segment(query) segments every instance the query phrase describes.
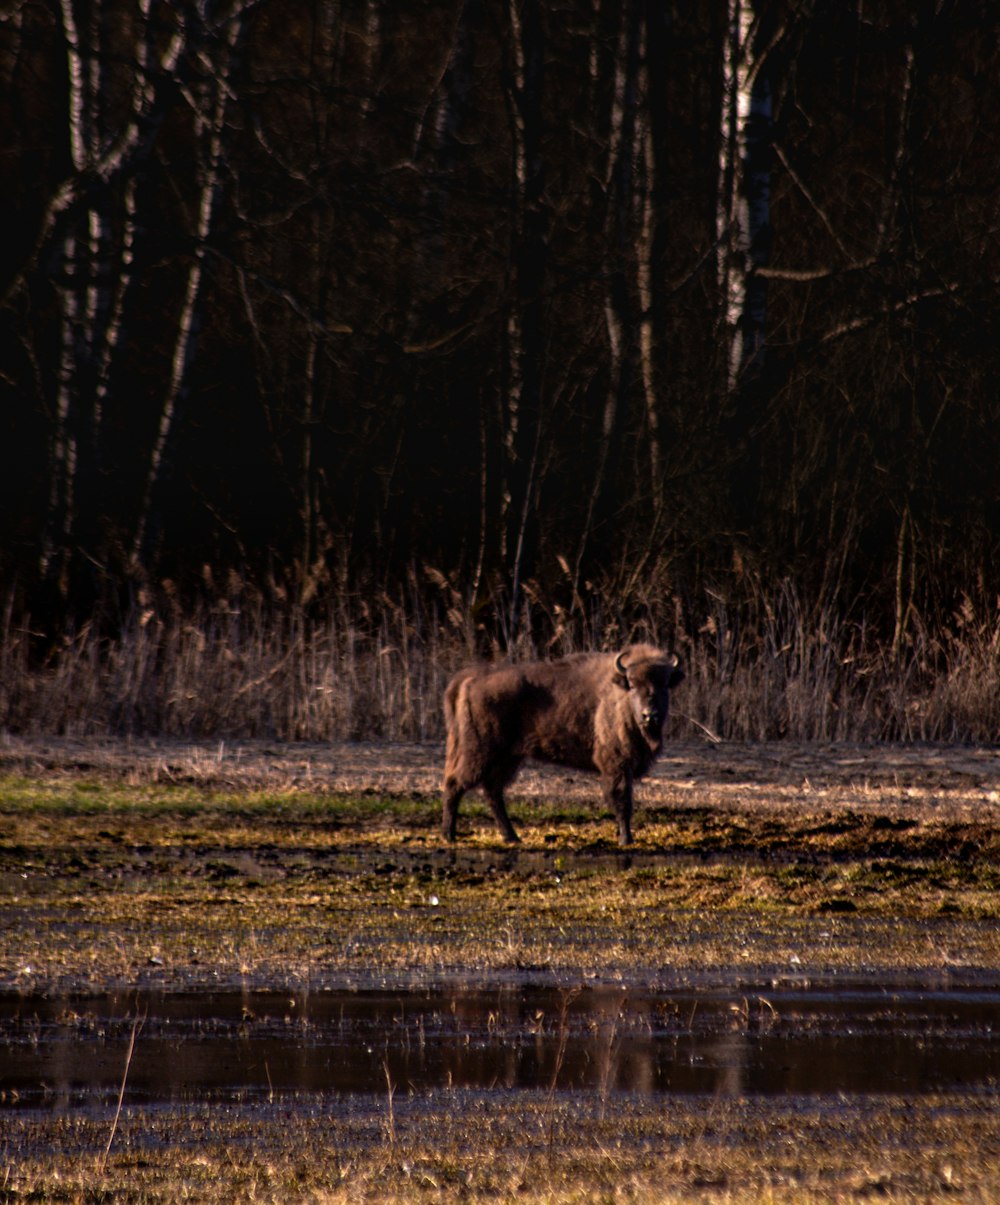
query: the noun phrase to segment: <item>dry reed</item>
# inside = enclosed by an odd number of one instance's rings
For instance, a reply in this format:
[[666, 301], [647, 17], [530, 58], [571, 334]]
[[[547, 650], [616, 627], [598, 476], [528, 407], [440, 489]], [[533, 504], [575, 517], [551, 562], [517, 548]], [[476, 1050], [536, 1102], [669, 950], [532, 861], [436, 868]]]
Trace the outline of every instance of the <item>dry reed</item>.
[[985, 614], [966, 599], [948, 621], [933, 629], [914, 616], [905, 640], [895, 650], [859, 620], [845, 621], [830, 605], [807, 607], [788, 582], [773, 595], [755, 597], [736, 605], [708, 593], [700, 604], [649, 605], [572, 620], [529, 593], [516, 639], [506, 641], [495, 617], [462, 605], [455, 593], [340, 604], [318, 621], [294, 606], [223, 600], [184, 611], [170, 599], [135, 607], [110, 635], [86, 624], [39, 655], [30, 618], [18, 618], [9, 604], [0, 617], [0, 730], [24, 735], [123, 736], [296, 740], [441, 740], [440, 697], [448, 677], [459, 665], [480, 657], [559, 655], [583, 648], [615, 648], [631, 639], [651, 639], [681, 652], [688, 677], [675, 699], [675, 733], [737, 740], [900, 741], [994, 742], [1000, 730], [1000, 608]]

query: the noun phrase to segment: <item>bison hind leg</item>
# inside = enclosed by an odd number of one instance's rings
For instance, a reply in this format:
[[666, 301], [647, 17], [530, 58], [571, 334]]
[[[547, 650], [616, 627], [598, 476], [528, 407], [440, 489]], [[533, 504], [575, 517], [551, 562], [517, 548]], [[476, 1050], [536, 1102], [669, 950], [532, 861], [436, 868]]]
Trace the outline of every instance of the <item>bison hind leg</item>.
[[454, 842], [456, 838], [456, 827], [459, 803], [466, 792], [481, 783], [480, 765], [465, 746], [453, 725], [448, 732], [442, 796], [442, 833], [446, 841]]
[[518, 767], [516, 762], [514, 765], [495, 765], [488, 768], [482, 779], [483, 789], [488, 799], [496, 821], [504, 840], [510, 843], [518, 843], [519, 839], [508, 814], [504, 797], [504, 788], [513, 777]]
[[496, 822], [505, 841], [516, 843], [519, 839], [508, 815], [504, 797], [504, 788], [516, 773], [519, 763], [504, 762], [487, 765], [481, 772], [464, 762], [462, 757], [449, 755], [445, 772], [442, 797], [442, 835], [446, 841], [455, 842], [457, 834], [457, 819], [459, 803], [467, 790], [481, 785], [491, 807]]
[[452, 842], [456, 841], [456, 833], [458, 806], [465, 789], [454, 776], [447, 775], [444, 784], [442, 807], [442, 835], [446, 841]]

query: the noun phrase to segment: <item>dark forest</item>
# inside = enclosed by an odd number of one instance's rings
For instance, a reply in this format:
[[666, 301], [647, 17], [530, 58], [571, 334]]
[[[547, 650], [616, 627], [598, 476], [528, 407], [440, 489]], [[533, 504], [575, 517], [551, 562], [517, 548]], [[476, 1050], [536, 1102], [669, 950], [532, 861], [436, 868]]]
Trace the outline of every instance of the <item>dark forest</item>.
[[[10, 5], [0, 32], [0, 202], [6, 234], [0, 253], [0, 580], [4, 613], [0, 725], [108, 728], [305, 736], [354, 732], [377, 713], [387, 735], [435, 735], [412, 693], [436, 697], [440, 678], [417, 675], [414, 648], [437, 662], [660, 638], [691, 662], [689, 715], [701, 729], [745, 735], [996, 737], [1000, 417], [1000, 10], [984, 0], [721, 0], [695, 5], [639, 0], [463, 0], [393, 4], [380, 0], [28, 0]], [[285, 674], [289, 651], [328, 642], [324, 673], [356, 676], [358, 648], [395, 667], [410, 702], [379, 703], [380, 671], [322, 715], [272, 700], [251, 718], [223, 706], [196, 714], [159, 686], [192, 630], [225, 651], [235, 687], [260, 698]], [[43, 679], [65, 700], [73, 657], [101, 681], [73, 711], [42, 709]], [[738, 678], [757, 681], [784, 664], [774, 698], [734, 701]], [[143, 640], [153, 668], [121, 668]], [[809, 722], [796, 720], [794, 690], [813, 697]], [[293, 674], [301, 684], [316, 671], [303, 653]]]

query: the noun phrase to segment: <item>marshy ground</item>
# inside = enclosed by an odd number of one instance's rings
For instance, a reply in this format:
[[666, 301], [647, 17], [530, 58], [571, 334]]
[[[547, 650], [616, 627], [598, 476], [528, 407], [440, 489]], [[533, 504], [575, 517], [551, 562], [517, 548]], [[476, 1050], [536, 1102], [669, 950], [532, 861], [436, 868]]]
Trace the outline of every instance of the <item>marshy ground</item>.
[[[1000, 1196], [1000, 1124], [993, 1066], [1000, 1025], [1000, 773], [995, 749], [674, 745], [637, 794], [636, 846], [619, 851], [592, 777], [551, 771], [527, 771], [512, 790], [511, 813], [524, 841], [513, 851], [499, 843], [485, 806], [472, 797], [463, 806], [457, 847], [438, 837], [440, 749], [429, 746], [129, 745], [9, 740], [0, 747], [0, 990], [17, 1005], [0, 1032], [7, 1049], [99, 1046], [122, 1075], [133, 1025], [146, 1007], [134, 1067], [155, 1038], [149, 1000], [245, 997], [251, 1019], [273, 992], [301, 1002], [337, 993], [418, 993], [447, 1002], [463, 991], [513, 993], [518, 1003], [499, 1031], [494, 1007], [459, 1025], [450, 1004], [449, 1039], [538, 1058], [535, 1080], [422, 1080], [395, 1062], [407, 1024], [385, 1024], [373, 1082], [355, 1090], [283, 1088], [276, 1066], [256, 1088], [161, 1099], [126, 1094], [108, 1155], [118, 1088], [44, 1095], [1, 1087], [0, 1188], [6, 1199], [286, 1199], [827, 1200], [875, 1193], [884, 1198], [992, 1200]], [[763, 1090], [752, 1074], [734, 1080], [726, 1064], [688, 1091], [666, 1073], [660, 1038], [692, 1040], [718, 1014], [708, 1042], [735, 1034], [752, 1070], [780, 1057], [763, 1039], [834, 1033], [833, 1011], [810, 1031], [780, 993], [835, 992], [839, 984], [897, 1001], [861, 1027], [869, 1039], [904, 1027], [916, 1044], [943, 1030], [935, 1009], [975, 996], [984, 1073], [973, 1083], [932, 1075], [843, 1091], [810, 1074], [807, 1042], [801, 1091]], [[574, 1041], [619, 1048], [640, 1014], [647, 1018], [654, 1080], [573, 1078]], [[42, 1000], [60, 1002], [51, 1026], [40, 1019]], [[251, 1041], [254, 1025], [244, 1017], [232, 1041]], [[301, 1059], [320, 1046], [303, 1039], [288, 1046]], [[602, 1002], [618, 991], [623, 1007], [609, 1010]]]

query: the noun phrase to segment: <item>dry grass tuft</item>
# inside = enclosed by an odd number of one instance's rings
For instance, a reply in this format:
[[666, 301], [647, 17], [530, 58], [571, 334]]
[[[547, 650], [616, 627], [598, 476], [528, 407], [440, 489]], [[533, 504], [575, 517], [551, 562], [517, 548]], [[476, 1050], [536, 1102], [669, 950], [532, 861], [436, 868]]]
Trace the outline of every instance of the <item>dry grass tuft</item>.
[[472, 659], [509, 655], [515, 659], [562, 654], [584, 648], [614, 648], [634, 639], [650, 639], [681, 652], [688, 676], [675, 704], [690, 734], [733, 740], [994, 742], [1000, 730], [1000, 607], [985, 614], [966, 599], [948, 622], [931, 629], [912, 616], [905, 636], [890, 647], [862, 622], [847, 622], [830, 606], [808, 607], [788, 582], [774, 596], [757, 595], [737, 606], [709, 594], [702, 606], [684, 606], [675, 600], [632, 608], [639, 618], [628, 621], [620, 614], [574, 623], [530, 598], [515, 640], [504, 637], [510, 620], [459, 607], [453, 591], [440, 605], [418, 596], [341, 604], [322, 620], [311, 619], [300, 609], [229, 598], [184, 612], [168, 594], [156, 604], [135, 608], [109, 636], [86, 624], [39, 655], [30, 618], [16, 619], [12, 605], [4, 609], [0, 631], [0, 730], [20, 735], [141, 736], [309, 741], [356, 740], [424, 741], [441, 739], [440, 697], [451, 672]]

